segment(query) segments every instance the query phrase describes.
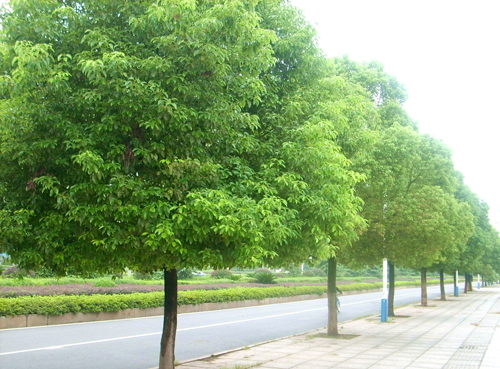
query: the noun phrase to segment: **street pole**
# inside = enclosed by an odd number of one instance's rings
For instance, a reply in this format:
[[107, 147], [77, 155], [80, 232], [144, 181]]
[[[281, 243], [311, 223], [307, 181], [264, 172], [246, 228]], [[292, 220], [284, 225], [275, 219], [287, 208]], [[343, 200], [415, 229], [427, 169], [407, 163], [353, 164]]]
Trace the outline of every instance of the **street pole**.
[[387, 322], [388, 312], [388, 286], [387, 288], [388, 282], [387, 276], [388, 274], [388, 265], [387, 258], [383, 258], [383, 294], [381, 302], [381, 322]]
[[456, 270], [455, 279], [456, 283], [454, 287], [454, 296], [457, 297], [459, 296], [459, 292], [458, 279], [459, 275], [458, 274], [458, 270]]

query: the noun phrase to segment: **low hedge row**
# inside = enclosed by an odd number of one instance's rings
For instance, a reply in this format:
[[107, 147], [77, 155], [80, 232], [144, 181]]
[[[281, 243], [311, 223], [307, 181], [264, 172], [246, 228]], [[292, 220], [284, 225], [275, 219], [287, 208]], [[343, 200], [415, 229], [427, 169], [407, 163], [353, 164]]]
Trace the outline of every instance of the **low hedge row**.
[[[117, 311], [132, 308], [151, 308], [163, 306], [163, 292], [151, 292], [147, 293], [141, 293], [106, 295], [52, 296], [26, 296], [14, 298], [0, 298], [0, 316], [9, 316], [33, 314], [52, 315], [59, 315], [67, 313], [93, 313], [105, 311]], [[239, 287], [216, 290], [195, 290], [178, 292], [178, 304], [182, 305], [249, 300], [259, 300], [267, 298], [295, 296], [300, 295], [326, 294], [326, 286], [297, 286], [285, 287], [277, 286], [264, 288], [252, 287]], [[374, 283], [358, 283], [341, 286], [343, 291], [366, 290], [382, 288], [382, 282]], [[396, 285], [414, 285], [414, 282], [396, 282]]]
[[[132, 308], [150, 308], [163, 306], [163, 292], [142, 293], [107, 295], [54, 296], [26, 296], [14, 298], [0, 298], [0, 316], [10, 316], [31, 314], [58, 315], [66, 313], [92, 313], [104, 311], [117, 311]], [[181, 305], [250, 300], [298, 295], [319, 294], [326, 292], [326, 286], [298, 286], [296, 287], [283, 287], [251, 288], [239, 287], [220, 290], [202, 290], [178, 291], [178, 304]]]

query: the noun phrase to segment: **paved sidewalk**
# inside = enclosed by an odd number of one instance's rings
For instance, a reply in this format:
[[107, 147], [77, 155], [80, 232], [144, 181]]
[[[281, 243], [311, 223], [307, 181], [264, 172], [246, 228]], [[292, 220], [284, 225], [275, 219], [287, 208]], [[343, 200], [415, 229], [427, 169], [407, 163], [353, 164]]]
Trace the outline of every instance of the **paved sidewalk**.
[[325, 335], [325, 329], [262, 344], [201, 360], [183, 363], [176, 368], [183, 369], [245, 369], [249, 368], [270, 369], [283, 368], [306, 369], [353, 368], [360, 369], [421, 368], [466, 369], [478, 368], [485, 369], [500, 368], [500, 284], [455, 297], [448, 295], [448, 301], [431, 300], [428, 307], [412, 305], [396, 309], [397, 316], [386, 323], [380, 323], [380, 317], [370, 317], [339, 324], [340, 338], [331, 338]]

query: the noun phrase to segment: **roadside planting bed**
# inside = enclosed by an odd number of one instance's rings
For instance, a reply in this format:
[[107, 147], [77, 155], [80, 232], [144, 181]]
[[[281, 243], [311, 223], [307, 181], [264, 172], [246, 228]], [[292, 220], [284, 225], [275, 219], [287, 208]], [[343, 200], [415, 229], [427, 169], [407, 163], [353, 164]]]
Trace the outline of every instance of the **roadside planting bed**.
[[[98, 287], [93, 283], [81, 284], [24, 286], [0, 286], [0, 316], [9, 316], [33, 314], [58, 315], [68, 313], [78, 313], [111, 312], [134, 308], [148, 308], [161, 307], [163, 303], [163, 286], [159, 284], [119, 284], [115, 287]], [[251, 300], [260, 300], [268, 298], [304, 295], [321, 295], [326, 293], [326, 282], [307, 283], [303, 282], [288, 282], [270, 285], [251, 283], [227, 283], [179, 285], [178, 305], [182, 305]], [[344, 291], [364, 291], [382, 288], [382, 282], [360, 283], [349, 281], [339, 281], [339, 287]], [[397, 281], [395, 286], [420, 286], [420, 281]], [[440, 282], [436, 280], [428, 280], [430, 284]]]

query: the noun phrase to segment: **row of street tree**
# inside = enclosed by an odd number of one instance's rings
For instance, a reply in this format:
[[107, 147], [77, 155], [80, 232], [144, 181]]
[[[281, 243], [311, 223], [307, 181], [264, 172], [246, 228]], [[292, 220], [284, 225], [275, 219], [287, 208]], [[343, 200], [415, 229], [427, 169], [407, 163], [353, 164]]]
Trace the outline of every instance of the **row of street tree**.
[[[500, 270], [500, 240], [488, 219], [488, 206], [472, 193], [454, 167], [450, 150], [441, 142], [418, 132], [418, 126], [404, 110], [406, 93], [401, 83], [385, 73], [379, 63], [359, 63], [346, 58], [326, 59], [316, 44], [315, 32], [298, 10], [283, 0], [137, 0], [15, 0], [2, 14], [0, 98], [0, 218], [1, 246], [22, 268], [46, 267], [58, 273], [116, 273], [127, 267], [146, 272], [161, 270], [165, 272], [165, 319], [159, 368], [174, 368], [178, 268], [219, 268], [288, 265], [314, 259], [329, 259], [329, 295], [334, 301], [336, 260], [352, 266], [380, 265], [383, 257], [389, 259], [394, 282], [394, 266], [447, 272], [478, 273], [493, 281]], [[336, 310], [331, 308], [329, 333], [336, 334]]]

